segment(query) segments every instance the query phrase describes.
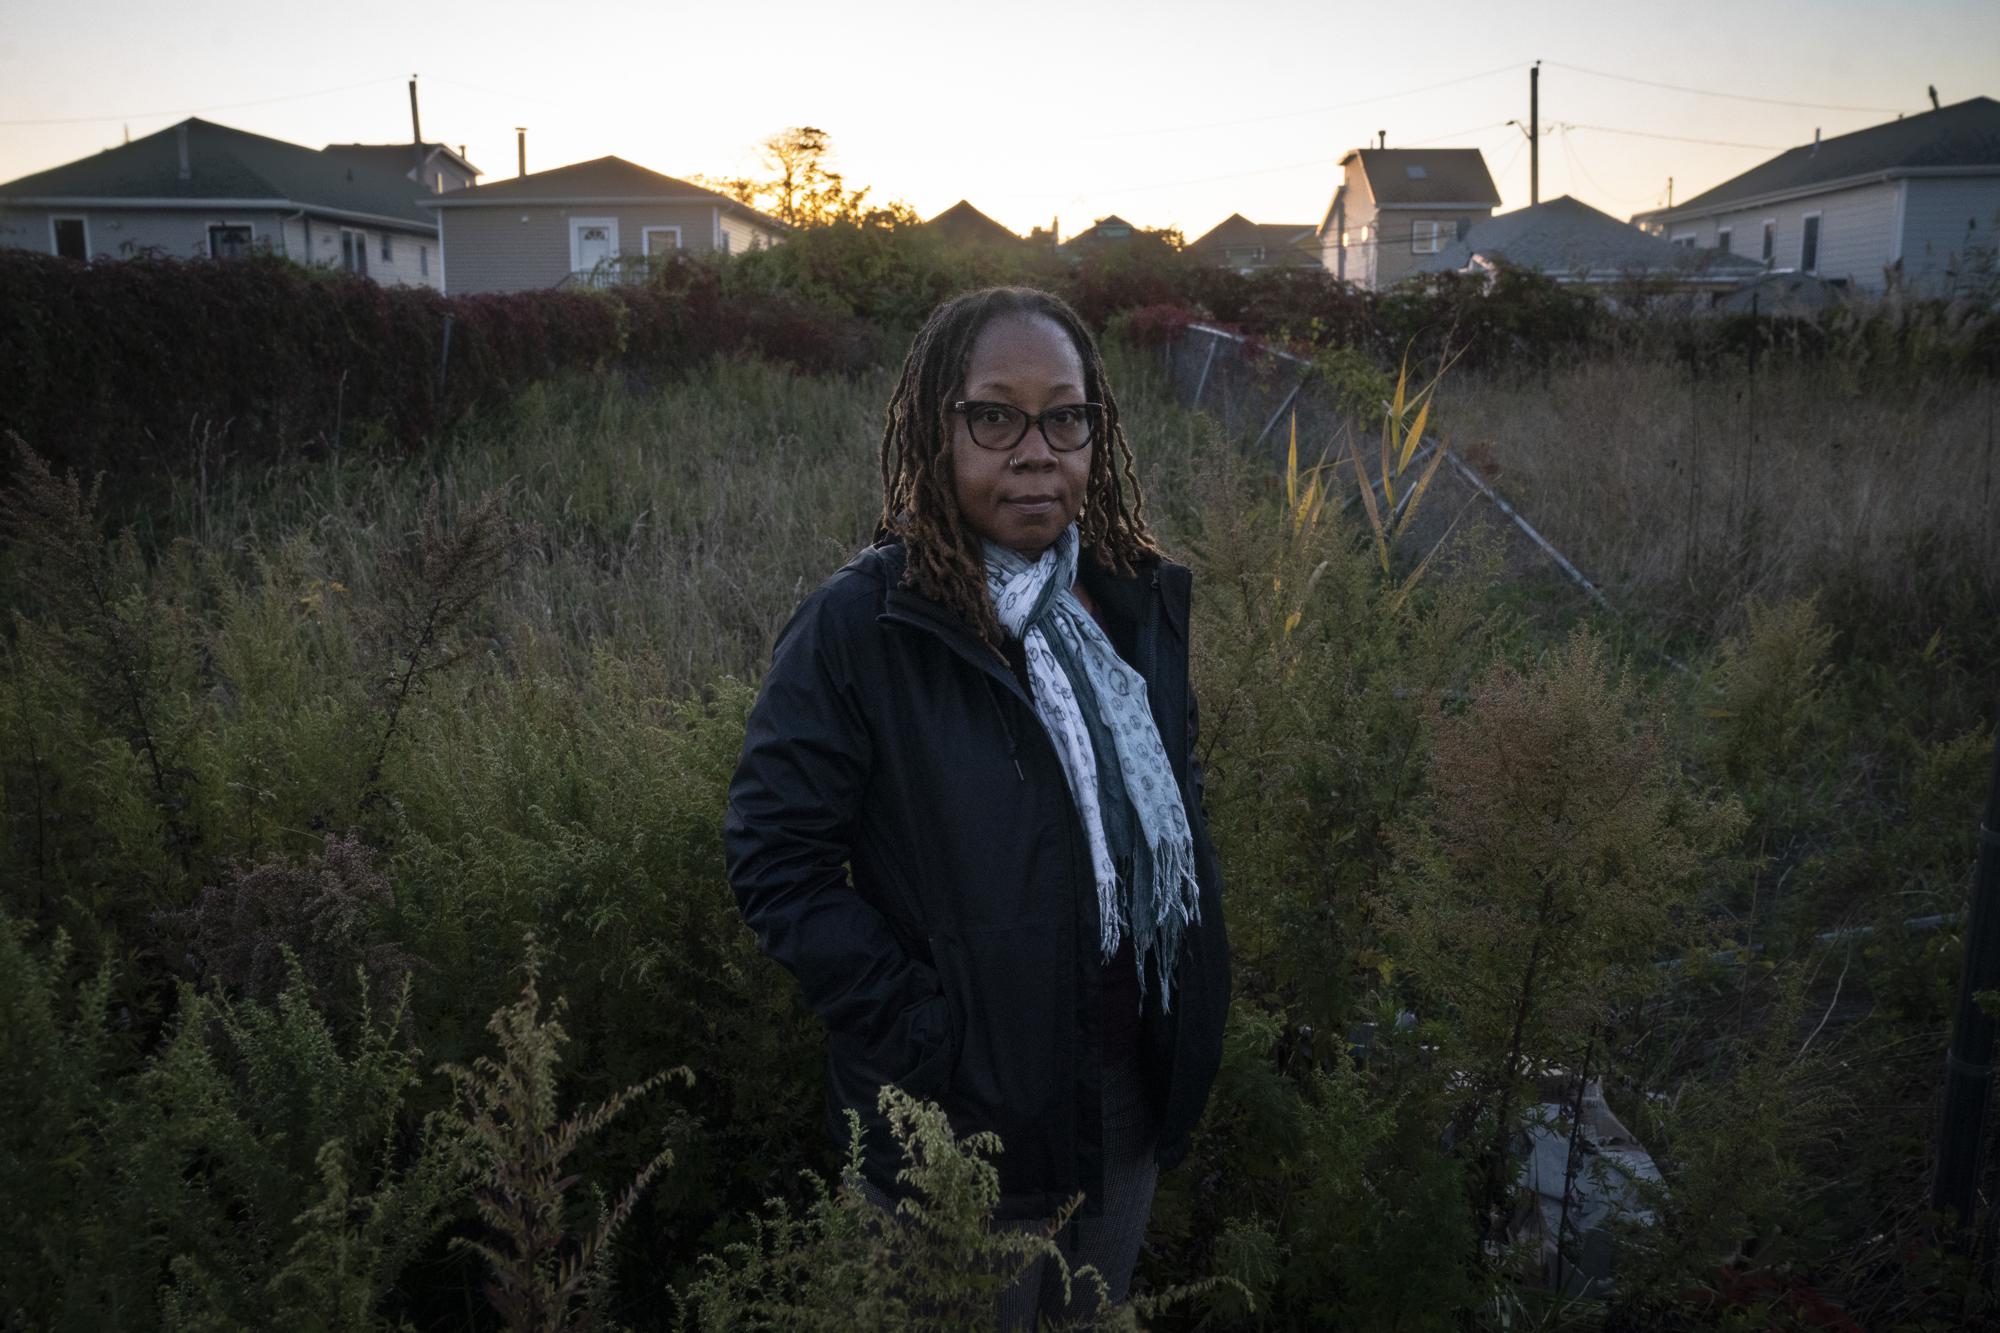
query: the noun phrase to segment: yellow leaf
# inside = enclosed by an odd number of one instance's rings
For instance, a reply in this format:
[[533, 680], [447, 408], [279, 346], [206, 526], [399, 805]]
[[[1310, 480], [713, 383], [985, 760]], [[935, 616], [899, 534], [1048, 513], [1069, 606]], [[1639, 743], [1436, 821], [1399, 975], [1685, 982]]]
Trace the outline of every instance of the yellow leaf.
[[1281, 592], [1281, 577], [1273, 575], [1273, 589], [1274, 593]]
[[1422, 498], [1443, 460], [1448, 445], [1441, 445], [1433, 453], [1423, 473], [1413, 489], [1391, 540], [1398, 538], [1407, 529], [1417, 510]]
[[1289, 614], [1284, 623], [1283, 632], [1287, 638], [1298, 625], [1302, 618], [1302, 612], [1296, 610]]
[[1389, 554], [1382, 519], [1367, 474], [1358, 457], [1358, 445], [1356, 457], [1357, 480], [1366, 515], [1369, 521], [1377, 550], [1379, 562], [1385, 574], [1389, 572]]
[[1296, 411], [1291, 415], [1286, 474], [1287, 496], [1288, 508], [1296, 505], [1297, 457], [1297, 442]]
[[1433, 401], [1427, 395], [1419, 408], [1415, 421], [1404, 439], [1397, 467], [1398, 474], [1408, 467], [1412, 456], [1419, 443]]

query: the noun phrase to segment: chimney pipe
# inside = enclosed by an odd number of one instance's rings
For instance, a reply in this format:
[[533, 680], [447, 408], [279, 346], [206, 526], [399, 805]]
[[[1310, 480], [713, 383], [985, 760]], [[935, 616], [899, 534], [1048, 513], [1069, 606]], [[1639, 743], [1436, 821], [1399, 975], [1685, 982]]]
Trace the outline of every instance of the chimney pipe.
[[1386, 130], [1378, 130], [1378, 149], [1386, 149]]
[[413, 162], [412, 177], [421, 183], [424, 176], [424, 149], [420, 126], [417, 85], [417, 75], [413, 73], [408, 84], [413, 140]]
[[178, 155], [178, 179], [187, 182], [191, 177], [191, 169], [188, 130], [187, 124], [184, 122], [176, 127]]
[[526, 127], [517, 127], [517, 141], [518, 163], [517, 176], [523, 178], [526, 174], [526, 154], [525, 143]]
[[1815, 127], [1815, 133], [1812, 148], [1813, 155], [1816, 153], [1821, 141], [1821, 127]]

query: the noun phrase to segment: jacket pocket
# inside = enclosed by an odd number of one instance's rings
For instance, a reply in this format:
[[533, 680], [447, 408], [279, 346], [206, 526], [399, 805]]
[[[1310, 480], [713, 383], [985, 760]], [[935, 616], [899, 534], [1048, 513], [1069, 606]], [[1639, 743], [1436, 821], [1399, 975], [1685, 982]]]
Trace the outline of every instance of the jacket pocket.
[[905, 1008], [888, 1036], [871, 1048], [843, 1032], [829, 1035], [830, 1074], [836, 1102], [860, 1111], [865, 1119], [873, 1118], [881, 1086], [892, 1084], [917, 1099], [934, 1099], [949, 1080], [958, 1051], [947, 1003], [941, 993]]

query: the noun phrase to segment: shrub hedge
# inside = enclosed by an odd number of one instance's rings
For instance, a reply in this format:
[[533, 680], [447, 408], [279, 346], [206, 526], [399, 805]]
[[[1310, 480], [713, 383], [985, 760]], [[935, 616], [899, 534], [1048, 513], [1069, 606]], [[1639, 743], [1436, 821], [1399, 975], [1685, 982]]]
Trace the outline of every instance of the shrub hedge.
[[869, 358], [873, 337], [863, 326], [782, 293], [723, 295], [719, 271], [688, 259], [667, 267], [645, 286], [445, 297], [429, 289], [392, 287], [266, 257], [224, 261], [147, 257], [92, 265], [15, 250], [0, 250], [0, 431], [14, 431], [46, 457], [66, 466], [123, 473], [178, 461], [204, 445], [340, 444], [371, 435], [405, 447], [475, 410], [503, 403], [527, 384], [566, 372], [615, 370], [650, 379], [721, 355], [750, 352], [816, 371], [851, 369]]

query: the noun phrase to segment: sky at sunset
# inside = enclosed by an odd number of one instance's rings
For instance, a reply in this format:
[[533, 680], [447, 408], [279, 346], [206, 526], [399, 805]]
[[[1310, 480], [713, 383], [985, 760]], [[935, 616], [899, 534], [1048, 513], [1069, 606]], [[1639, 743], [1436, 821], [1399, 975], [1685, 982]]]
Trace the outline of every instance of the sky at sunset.
[[1510, 210], [1529, 201], [1528, 152], [1511, 119], [1528, 120], [1528, 63], [1541, 59], [1542, 198], [1571, 194], [1620, 217], [1664, 203], [1668, 176], [1682, 200], [1791, 146], [1927, 109], [1931, 83], [1945, 104], [2000, 92], [2000, 0], [1736, 0], [1732, 3], [1335, 3], [1031, 0], [1000, 6], [909, 0], [843, 5], [786, 0], [697, 4], [378, 3], [247, 8], [239, 3], [0, 0], [0, 182], [65, 162], [193, 115], [302, 144], [408, 141], [407, 77], [419, 73], [424, 135], [463, 145], [489, 181], [515, 174], [514, 126], [527, 125], [530, 171], [613, 153], [671, 176], [756, 174], [760, 140], [791, 124], [827, 129], [848, 182], [932, 215], [963, 197], [1019, 232], [1058, 217], [1065, 237], [1111, 211], [1144, 226], [1178, 226], [1191, 239], [1236, 210], [1258, 221], [1315, 223], [1327, 206], [1343, 152], [1386, 133], [1388, 145], [1480, 148]]

